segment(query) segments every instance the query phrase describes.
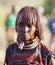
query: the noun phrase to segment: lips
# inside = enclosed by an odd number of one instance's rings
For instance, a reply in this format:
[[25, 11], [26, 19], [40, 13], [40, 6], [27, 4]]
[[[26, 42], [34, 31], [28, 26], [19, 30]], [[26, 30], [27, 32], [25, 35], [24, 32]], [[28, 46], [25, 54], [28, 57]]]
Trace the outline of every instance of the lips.
[[29, 35], [25, 35], [26, 40], [27, 39], [31, 37]]
[[25, 33], [25, 36], [30, 35], [29, 33]]
[[24, 36], [26, 40], [30, 39], [30, 34], [29, 33], [25, 33]]

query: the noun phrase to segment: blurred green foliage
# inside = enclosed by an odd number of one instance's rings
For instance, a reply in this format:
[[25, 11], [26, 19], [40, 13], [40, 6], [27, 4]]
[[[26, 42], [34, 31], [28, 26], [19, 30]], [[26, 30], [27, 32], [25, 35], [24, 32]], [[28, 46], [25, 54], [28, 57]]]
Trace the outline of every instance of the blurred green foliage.
[[55, 0], [45, 0], [45, 2], [43, 6], [44, 6], [45, 10], [45, 14], [49, 16], [52, 16], [53, 12], [53, 10], [55, 7]]

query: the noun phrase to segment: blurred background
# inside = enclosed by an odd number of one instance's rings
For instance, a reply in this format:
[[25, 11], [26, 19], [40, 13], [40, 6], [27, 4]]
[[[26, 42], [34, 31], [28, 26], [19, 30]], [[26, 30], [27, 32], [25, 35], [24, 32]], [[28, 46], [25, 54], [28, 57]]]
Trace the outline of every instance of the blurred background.
[[[55, 46], [54, 48], [55, 44], [55, 33], [52, 33], [52, 29], [51, 31], [52, 27], [50, 25], [49, 27], [49, 22], [52, 18], [53, 20], [55, 16], [55, 0], [0, 0], [0, 65], [3, 65], [4, 61], [6, 48], [11, 44], [12, 44], [12, 42], [16, 41], [17, 36], [16, 38], [17, 34], [15, 30], [15, 23], [17, 14], [22, 7], [27, 6], [32, 6], [36, 8], [37, 9], [38, 9], [40, 17], [40, 18], [43, 28], [44, 40], [43, 38], [42, 43], [48, 47], [52, 50], [55, 51]], [[53, 24], [54, 30], [55, 32], [55, 24]]]

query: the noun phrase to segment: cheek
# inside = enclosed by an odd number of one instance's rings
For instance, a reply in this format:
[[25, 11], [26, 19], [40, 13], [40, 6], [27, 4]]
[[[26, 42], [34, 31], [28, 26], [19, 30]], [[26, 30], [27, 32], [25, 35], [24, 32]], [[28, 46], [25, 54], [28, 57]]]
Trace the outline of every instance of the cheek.
[[36, 28], [34, 27], [33, 28], [32, 26], [31, 31], [32, 36], [35, 32]]
[[17, 33], [18, 34], [20, 35], [21, 31], [21, 29], [19, 27]]
[[31, 31], [31, 35], [34, 35], [35, 31]]
[[22, 29], [19, 27], [18, 28], [18, 32], [20, 33]]

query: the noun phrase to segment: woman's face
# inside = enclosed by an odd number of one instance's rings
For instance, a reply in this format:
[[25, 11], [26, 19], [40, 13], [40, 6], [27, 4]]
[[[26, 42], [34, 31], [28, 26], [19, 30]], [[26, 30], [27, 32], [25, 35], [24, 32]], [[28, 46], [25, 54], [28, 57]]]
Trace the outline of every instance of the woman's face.
[[18, 30], [19, 38], [23, 41], [27, 41], [34, 38], [35, 30], [36, 32], [36, 27], [33, 25], [28, 24], [25, 22], [21, 22], [19, 23], [18, 24]]

